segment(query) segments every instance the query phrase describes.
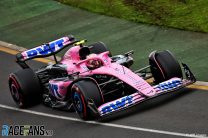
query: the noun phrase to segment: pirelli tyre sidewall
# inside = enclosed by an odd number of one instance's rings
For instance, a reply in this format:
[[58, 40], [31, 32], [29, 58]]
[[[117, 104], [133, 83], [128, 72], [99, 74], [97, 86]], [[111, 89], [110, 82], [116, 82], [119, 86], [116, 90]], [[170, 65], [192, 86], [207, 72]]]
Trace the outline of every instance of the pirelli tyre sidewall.
[[23, 69], [9, 75], [9, 88], [14, 101], [15, 101], [20, 108], [24, 108], [40, 103], [42, 96], [42, 89], [39, 80], [37, 76], [32, 69]]
[[86, 79], [88, 80], [81, 80], [73, 84], [71, 88], [71, 96], [75, 111], [77, 112], [81, 119], [86, 120], [93, 119], [97, 117], [99, 117], [91, 111], [87, 104], [87, 100], [90, 99], [94, 102], [96, 107], [98, 107], [104, 103], [103, 98], [101, 93], [97, 85], [94, 81], [90, 80]]

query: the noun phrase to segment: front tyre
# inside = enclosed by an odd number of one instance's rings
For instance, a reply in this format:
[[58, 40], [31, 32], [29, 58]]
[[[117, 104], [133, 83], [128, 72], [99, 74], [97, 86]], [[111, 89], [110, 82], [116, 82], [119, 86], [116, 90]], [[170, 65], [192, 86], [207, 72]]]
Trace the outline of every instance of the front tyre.
[[159, 83], [170, 79], [174, 77], [182, 78], [183, 77], [181, 68], [179, 63], [175, 57], [170, 51], [166, 50], [166, 51], [157, 52], [157, 51], [152, 52], [149, 56], [149, 62], [151, 71], [156, 83]]
[[96, 107], [99, 107], [104, 101], [101, 93], [97, 85], [94, 81], [90, 80], [81, 80], [75, 83], [74, 83], [71, 89], [71, 94], [72, 100], [74, 107], [74, 108], [80, 117], [80, 118], [84, 120], [88, 120], [93, 118], [97, 116], [94, 112], [92, 112], [88, 106], [87, 101], [92, 99]]

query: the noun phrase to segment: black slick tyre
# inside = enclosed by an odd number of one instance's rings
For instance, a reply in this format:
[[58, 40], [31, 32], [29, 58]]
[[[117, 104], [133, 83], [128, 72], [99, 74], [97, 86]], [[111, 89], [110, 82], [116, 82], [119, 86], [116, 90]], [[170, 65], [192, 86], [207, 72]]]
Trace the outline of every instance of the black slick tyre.
[[109, 51], [109, 55], [111, 58], [112, 55], [110, 51], [106, 45], [102, 42], [98, 42], [94, 43], [88, 46], [91, 47], [90, 50], [91, 53], [99, 54], [104, 52]]
[[171, 52], [166, 50], [167, 51], [157, 52], [156, 51], [152, 52], [149, 56], [149, 60], [150, 68], [152, 74], [154, 78], [156, 83], [159, 83], [170, 79], [174, 77], [182, 78], [183, 77], [181, 68], [179, 63]]
[[98, 116], [93, 112], [92, 112], [88, 106], [87, 102], [88, 100], [92, 100], [97, 108], [98, 107], [104, 102], [101, 92], [100, 91], [100, 90], [95, 82], [91, 80], [80, 80], [72, 85], [71, 90], [71, 94], [72, 100], [74, 107], [75, 111], [77, 112], [81, 119], [86, 120], [92, 119]]
[[20, 108], [24, 108], [40, 103], [42, 94], [41, 84], [40, 86], [39, 80], [37, 76], [32, 69], [22, 69], [24, 70], [20, 70], [14, 73], [11, 73], [9, 77], [9, 88], [13, 99]]

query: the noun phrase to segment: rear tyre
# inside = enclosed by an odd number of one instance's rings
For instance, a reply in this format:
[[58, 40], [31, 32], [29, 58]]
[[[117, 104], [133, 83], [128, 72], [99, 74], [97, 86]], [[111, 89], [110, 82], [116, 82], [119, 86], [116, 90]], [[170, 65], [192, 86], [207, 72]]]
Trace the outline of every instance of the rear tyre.
[[99, 54], [104, 52], [109, 51], [109, 55], [111, 58], [112, 55], [110, 51], [107, 47], [103, 42], [98, 42], [94, 43], [88, 46], [91, 47], [92, 45], [92, 48], [90, 48], [90, 52], [92, 53]]
[[39, 80], [37, 76], [32, 69], [23, 69], [25, 70], [20, 70], [17, 72], [10, 74], [9, 79], [9, 88], [13, 99], [20, 108], [24, 108], [40, 103], [42, 94], [41, 84], [40, 86]]
[[182, 78], [183, 77], [181, 68], [179, 63], [171, 52], [166, 50], [167, 51], [157, 52], [155, 51], [153, 52], [149, 55], [149, 59], [150, 69], [155, 80], [155, 83], [159, 83], [165, 81], [174, 77]]
[[93, 112], [90, 109], [87, 104], [87, 102], [89, 99], [94, 101], [95, 106], [98, 107], [104, 102], [103, 99], [102, 95], [97, 85], [94, 81], [90, 80], [82, 80], [80, 81], [79, 81], [74, 84], [73, 85], [71, 89], [72, 99], [72, 103], [73, 101], [74, 108], [80, 117], [81, 118], [84, 120], [88, 120], [97, 117], [97, 115]]

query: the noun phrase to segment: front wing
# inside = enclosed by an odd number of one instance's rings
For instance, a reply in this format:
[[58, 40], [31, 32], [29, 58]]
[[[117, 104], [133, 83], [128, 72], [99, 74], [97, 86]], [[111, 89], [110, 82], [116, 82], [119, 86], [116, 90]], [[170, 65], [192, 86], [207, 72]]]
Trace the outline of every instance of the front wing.
[[88, 102], [88, 105], [90, 109], [93, 109], [91, 110], [99, 115], [99, 116], [103, 116], [108, 115], [117, 111], [123, 110], [132, 106], [137, 105], [137, 104], [145, 101], [156, 97], [170, 92], [174, 92], [182, 88], [194, 83], [196, 80], [194, 76], [186, 64], [183, 64], [184, 69], [186, 77], [186, 79], [177, 78], [173, 78], [164, 82], [160, 83], [157, 85], [153, 86], [156, 92], [153, 96], [149, 97], [146, 96], [142, 94], [138, 91], [130, 95], [125, 96], [110, 102], [104, 104], [97, 108], [94, 104], [89, 98]]

